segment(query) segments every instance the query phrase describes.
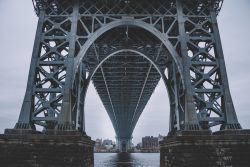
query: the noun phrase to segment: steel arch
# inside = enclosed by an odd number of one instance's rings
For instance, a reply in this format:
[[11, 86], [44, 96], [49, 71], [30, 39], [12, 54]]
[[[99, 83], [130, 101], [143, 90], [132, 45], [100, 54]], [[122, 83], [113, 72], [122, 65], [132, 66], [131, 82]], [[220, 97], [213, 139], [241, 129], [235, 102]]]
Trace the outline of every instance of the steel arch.
[[178, 54], [175, 50], [172, 45], [166, 37], [165, 39], [165, 35], [163, 35], [155, 28], [151, 26], [151, 25], [144, 22], [131, 19], [122, 19], [124, 20], [114, 21], [104, 26], [96, 31], [86, 42], [83, 46], [81, 50], [75, 58], [74, 63], [74, 73], [73, 78], [75, 78], [76, 73], [79, 66], [87, 51], [90, 47], [98, 38], [99, 37], [106, 32], [112, 29], [122, 25], [126, 26], [130, 25], [139, 27], [151, 33], [159, 39], [164, 45], [170, 53], [177, 66], [177, 68], [180, 73], [182, 81], [184, 82], [184, 78], [182, 74], [183, 68], [181, 64], [181, 60]]
[[[169, 97], [170, 97], [170, 84], [167, 77], [166, 76], [162, 70], [156, 65], [154, 61], [143, 53], [140, 52], [133, 49], [123, 49], [115, 51], [107, 56], [98, 64], [87, 78], [87, 81], [85, 89], [84, 103], [85, 103], [87, 92], [89, 85], [92, 79], [96, 72], [101, 66], [105, 61], [114, 56], [118, 56], [117, 54], [124, 52], [131, 52], [143, 57], [147, 59], [155, 68], [156, 69], [163, 80], [165, 86]], [[168, 99], [171, 104], [171, 99], [169, 98]], [[131, 123], [131, 124], [129, 128], [131, 128], [132, 125], [132, 121]], [[80, 115], [80, 113], [76, 114], [79, 115]], [[83, 108], [83, 112], [85, 111]], [[134, 119], [134, 115], [133, 117], [133, 121]], [[170, 129], [170, 130], [171, 131], [173, 129]], [[184, 85], [183, 83], [182, 85]], [[84, 123], [83, 121], [82, 123]], [[172, 127], [168, 127], [170, 128]], [[115, 116], [115, 113], [114, 114]], [[179, 122], [178, 123], [179, 125]]]

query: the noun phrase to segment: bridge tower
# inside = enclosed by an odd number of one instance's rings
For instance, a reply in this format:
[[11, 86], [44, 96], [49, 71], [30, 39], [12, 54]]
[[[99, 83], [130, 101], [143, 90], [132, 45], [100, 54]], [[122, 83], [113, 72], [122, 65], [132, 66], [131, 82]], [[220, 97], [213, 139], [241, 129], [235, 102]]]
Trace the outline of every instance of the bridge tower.
[[[227, 74], [217, 21], [217, 16], [221, 8], [223, 0], [106, 0], [33, 0], [34, 8], [39, 19], [37, 29], [26, 91], [19, 118], [14, 129], [6, 129], [5, 138], [13, 138], [30, 143], [28, 152], [21, 147], [17, 152], [25, 152], [31, 163], [37, 158], [41, 164], [47, 166], [52, 165], [41, 161], [47, 158], [52, 158], [54, 162], [66, 161], [71, 167], [75, 163], [93, 167], [93, 143], [85, 132], [84, 104], [88, 85], [92, 81], [107, 111], [115, 130], [121, 149], [128, 148], [136, 124], [143, 110], [160, 79], [164, 81], [169, 95], [170, 109], [170, 121], [169, 135], [161, 145], [161, 156], [162, 166], [175, 165], [182, 162], [193, 164], [201, 161], [213, 163], [225, 163], [221, 154], [221, 161], [215, 160], [218, 154], [227, 148], [234, 152], [234, 148], [245, 138], [244, 131], [238, 121], [229, 89]], [[44, 141], [50, 141], [55, 144], [53, 153], [45, 155], [44, 150], [39, 149], [41, 145], [49, 151], [50, 145], [44, 145]], [[68, 153], [62, 154], [61, 159], [53, 159], [51, 154], [56, 154], [63, 149], [73, 149], [75, 154]], [[220, 126], [220, 131], [212, 134], [210, 129], [215, 126]], [[203, 149], [208, 149], [207, 155], [197, 156]], [[249, 134], [247, 147], [241, 145], [241, 149], [249, 149]], [[227, 140], [228, 133], [236, 145]], [[37, 132], [37, 126], [42, 126], [43, 132]], [[186, 149], [183, 154], [177, 154], [180, 149]], [[184, 154], [189, 154], [192, 158], [185, 158]], [[11, 156], [9, 152], [0, 155]], [[83, 160], [80, 158], [82, 154], [86, 155]], [[178, 143], [174, 146], [170, 144], [174, 142]], [[218, 142], [222, 143], [218, 149]], [[182, 143], [187, 142], [189, 147]], [[66, 140], [60, 140], [63, 136]], [[198, 143], [202, 140], [206, 143]], [[246, 158], [241, 162], [247, 162]], [[19, 146], [17, 141], [15, 147]], [[12, 148], [13, 144], [8, 146]]]

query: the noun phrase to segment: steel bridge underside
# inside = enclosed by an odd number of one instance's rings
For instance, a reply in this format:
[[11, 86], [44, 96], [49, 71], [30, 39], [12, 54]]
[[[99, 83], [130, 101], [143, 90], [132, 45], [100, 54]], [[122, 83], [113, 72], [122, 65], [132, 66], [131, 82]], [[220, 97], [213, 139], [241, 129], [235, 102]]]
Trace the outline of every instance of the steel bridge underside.
[[219, 0], [214, 1], [198, 0], [187, 1], [181, 0], [159, 0], [151, 1], [141, 0], [121, 1], [77, 0], [73, 1], [63, 0], [34, 0], [35, 9], [39, 17], [38, 27], [25, 99], [22, 106], [19, 119], [15, 127], [17, 129], [30, 129], [35, 130], [37, 126], [43, 126], [45, 130], [77, 130], [85, 134], [84, 104], [88, 85], [92, 81], [104, 105], [113, 124], [117, 137], [127, 139], [132, 137], [132, 133], [138, 120], [160, 79], [162, 77], [168, 91], [170, 106], [170, 130], [171, 134], [184, 130], [207, 130], [214, 126], [221, 125], [221, 129], [240, 129], [229, 90], [223, 55], [216, 18], [223, 1]]
[[[128, 28], [123, 26], [110, 31], [105, 35], [104, 35], [96, 41], [86, 55], [92, 58], [92, 64], [96, 64], [95, 62], [106, 57], [104, 62], [99, 64], [100, 65], [93, 76], [92, 81], [96, 90], [97, 91], [104, 106], [111, 120], [118, 139], [119, 138], [130, 139], [136, 124], [142, 112], [154, 91], [161, 77], [159, 73], [152, 63], [145, 57], [151, 56], [157, 59], [157, 55], [162, 54], [164, 50], [161, 43], [155, 39], [152, 35], [146, 32], [141, 29], [129, 26]], [[142, 56], [135, 52], [142, 47], [144, 47], [148, 49], [147, 55]], [[113, 48], [118, 52], [112, 56], [107, 54], [106, 49]], [[88, 62], [88, 68], [91, 72], [91, 60], [84, 60]], [[94, 61], [93, 57], [97, 58]]]

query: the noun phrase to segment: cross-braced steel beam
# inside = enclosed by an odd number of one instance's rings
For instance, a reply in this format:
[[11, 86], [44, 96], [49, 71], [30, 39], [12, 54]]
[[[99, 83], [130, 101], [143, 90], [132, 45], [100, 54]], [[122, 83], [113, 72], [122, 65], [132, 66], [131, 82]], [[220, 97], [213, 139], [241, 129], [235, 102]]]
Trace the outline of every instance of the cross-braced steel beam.
[[84, 103], [88, 86], [92, 80], [115, 128], [117, 138], [130, 141], [135, 126], [143, 110], [159, 81], [162, 77], [168, 91], [170, 104], [170, 132], [189, 130], [207, 130], [216, 125], [220, 125], [222, 129], [241, 129], [237, 119], [229, 89], [219, 32], [216, 18], [223, 2], [222, 0], [192, 0], [188, 1], [182, 0], [136, 0], [123, 1], [109, 0], [105, 1], [95, 0], [33, 0], [35, 9], [39, 17], [38, 27], [34, 47], [26, 94], [16, 129], [33, 129], [39, 125], [46, 129], [63, 130], [71, 130], [78, 129], [84, 133]]

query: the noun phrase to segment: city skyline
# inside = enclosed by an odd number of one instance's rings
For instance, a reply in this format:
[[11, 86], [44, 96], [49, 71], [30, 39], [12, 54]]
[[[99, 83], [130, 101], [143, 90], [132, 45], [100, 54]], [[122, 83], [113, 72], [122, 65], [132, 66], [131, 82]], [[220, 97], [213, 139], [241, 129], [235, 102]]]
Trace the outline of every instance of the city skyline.
[[[13, 0], [9, 1], [0, 1], [0, 18], [2, 25], [0, 31], [1, 38], [0, 44], [2, 63], [0, 69], [2, 71], [0, 75], [1, 79], [0, 86], [0, 134], [6, 128], [13, 128], [18, 118], [22, 103], [26, 87], [29, 67], [35, 35], [37, 20], [31, 1], [27, 0], [21, 2]], [[249, 13], [250, 2], [247, 0], [240, 1], [243, 3], [236, 3], [232, 0], [226, 0], [218, 19], [221, 36], [231, 92], [234, 103], [239, 120], [243, 128], [250, 128], [250, 124], [248, 121], [250, 114], [248, 107], [250, 90], [245, 88], [250, 84], [250, 79], [249, 75], [250, 69], [249, 65], [250, 59], [250, 43], [248, 39], [250, 35], [248, 32], [250, 28]], [[133, 138], [133, 142], [137, 143], [142, 136], [155, 136], [160, 133], [167, 136], [169, 119], [169, 108], [167, 92], [161, 80], [140, 118], [134, 131]], [[92, 84], [87, 92], [86, 107], [86, 132], [94, 141], [98, 136], [102, 136], [115, 140], [115, 134], [113, 128], [106, 112]]]
[[[162, 138], [166, 137], [160, 134], [156, 135], [158, 136], [146, 135], [148, 136], [143, 136], [141, 137], [141, 141], [139, 141], [136, 143], [132, 142], [132, 144], [136, 145], [142, 143], [142, 139], [145, 137], [153, 137], [160, 138], [158, 137]], [[95, 141], [100, 140], [104, 141], [105, 140], [110, 140], [115, 143], [116, 143], [116, 140], [114, 140], [107, 138], [97, 137], [95, 140]]]

